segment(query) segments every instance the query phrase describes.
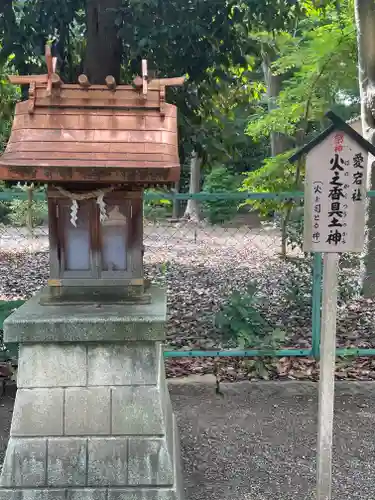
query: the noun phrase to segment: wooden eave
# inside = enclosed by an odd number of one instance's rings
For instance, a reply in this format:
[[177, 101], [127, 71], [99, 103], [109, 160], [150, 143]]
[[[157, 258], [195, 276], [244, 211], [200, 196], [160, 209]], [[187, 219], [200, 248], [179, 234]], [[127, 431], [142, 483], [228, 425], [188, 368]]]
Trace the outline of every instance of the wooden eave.
[[375, 156], [375, 147], [354, 130], [352, 127], [333, 112], [329, 111], [325, 116], [331, 120], [332, 124], [316, 137], [304, 146], [295, 152], [288, 160], [292, 163], [299, 159], [302, 156], [308, 153], [330, 135], [334, 130], [339, 130], [345, 133], [366, 151]]
[[148, 83], [146, 96], [141, 89], [123, 85], [111, 89], [106, 85], [92, 85], [86, 88], [81, 85], [59, 83], [49, 91], [43, 75], [31, 85], [29, 99], [17, 104], [9, 142], [0, 160], [0, 180], [31, 180], [41, 182], [70, 181], [75, 182], [84, 181], [108, 183], [167, 184], [178, 181], [180, 173], [177, 130], [177, 110], [175, 106], [165, 103], [163, 79]]

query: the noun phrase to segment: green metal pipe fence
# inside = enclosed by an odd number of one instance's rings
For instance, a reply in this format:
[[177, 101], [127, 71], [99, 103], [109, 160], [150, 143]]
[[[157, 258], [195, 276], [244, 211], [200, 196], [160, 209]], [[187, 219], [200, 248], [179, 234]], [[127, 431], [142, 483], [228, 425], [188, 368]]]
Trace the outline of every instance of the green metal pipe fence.
[[[164, 351], [164, 358], [196, 358], [205, 357], [224, 358], [263, 357], [267, 356], [278, 357], [312, 357], [317, 360], [319, 356], [320, 347], [322, 291], [322, 254], [315, 253], [313, 263], [312, 306], [312, 334], [311, 349], [286, 348], [277, 350], [263, 349], [240, 349], [218, 350], [192, 350], [188, 351], [170, 350]], [[272, 199], [281, 201], [292, 200], [301, 200], [304, 196], [302, 192], [262, 193], [248, 193], [244, 192], [228, 193], [208, 193], [202, 192], [197, 194], [168, 192], [164, 193], [145, 192], [145, 201], [165, 199], [186, 201], [190, 199], [194, 199], [202, 202], [224, 200], [233, 201], [258, 200], [268, 200]], [[337, 357], [366, 356], [375, 356], [375, 348], [336, 348]], [[0, 191], [0, 201], [11, 201], [15, 199], [27, 199], [27, 193], [10, 190]], [[33, 198], [37, 200], [45, 200], [45, 194], [41, 192], [35, 192]], [[14, 354], [19, 347], [14, 344], [8, 344], [6, 349]], [[10, 301], [7, 308], [20, 307], [20, 301]], [[6, 314], [1, 315], [1, 303], [0, 306], [0, 330]], [[375, 197], [375, 191], [368, 191], [368, 197]]]

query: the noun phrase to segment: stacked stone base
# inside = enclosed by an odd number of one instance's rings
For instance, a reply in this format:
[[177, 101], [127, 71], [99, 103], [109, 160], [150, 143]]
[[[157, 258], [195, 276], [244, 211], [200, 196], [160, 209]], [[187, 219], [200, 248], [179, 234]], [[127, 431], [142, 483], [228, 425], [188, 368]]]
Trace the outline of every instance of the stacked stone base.
[[180, 459], [177, 430], [166, 384], [162, 351], [160, 342], [144, 341], [110, 343], [86, 342], [56, 343], [27, 343], [20, 346], [17, 392], [9, 441], [0, 479], [0, 500], [181, 500]]
[[24, 489], [19, 491], [14, 490], [2, 490], [0, 498], [8, 500], [156, 500], [177, 500], [176, 491], [163, 489], [117, 489], [92, 489], [86, 488], [84, 489], [32, 489], [28, 490]]

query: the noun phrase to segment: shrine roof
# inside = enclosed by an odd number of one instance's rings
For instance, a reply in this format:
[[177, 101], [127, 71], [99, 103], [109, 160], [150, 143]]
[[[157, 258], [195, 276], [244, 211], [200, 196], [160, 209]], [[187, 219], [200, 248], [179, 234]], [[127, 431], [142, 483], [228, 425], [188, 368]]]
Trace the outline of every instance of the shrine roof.
[[375, 147], [346, 122], [330, 110], [325, 116], [331, 120], [332, 124], [328, 127], [316, 137], [298, 150], [288, 159], [291, 163], [297, 160], [302, 156], [308, 153], [316, 146], [329, 136], [334, 130], [339, 130], [345, 133], [361, 146], [365, 150], [375, 156]]
[[181, 79], [163, 79], [148, 82], [142, 79], [134, 85], [116, 85], [112, 77], [107, 77], [105, 85], [91, 85], [83, 74], [79, 84], [64, 84], [56, 73], [31, 77], [9, 77], [12, 83], [30, 83], [29, 100], [17, 104], [9, 142], [0, 160], [0, 179], [6, 180], [63, 181], [127, 182], [146, 184], [166, 184], [178, 181], [180, 172], [177, 130], [177, 108], [165, 102], [165, 86], [172, 84], [181, 84]]

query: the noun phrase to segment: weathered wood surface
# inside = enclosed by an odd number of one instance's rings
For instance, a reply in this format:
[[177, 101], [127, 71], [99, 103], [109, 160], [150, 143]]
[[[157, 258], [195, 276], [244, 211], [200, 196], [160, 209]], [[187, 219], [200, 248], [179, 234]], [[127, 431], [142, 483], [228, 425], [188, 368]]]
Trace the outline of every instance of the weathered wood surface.
[[[32, 84], [33, 90], [30, 100], [17, 104], [10, 138], [4, 154], [0, 158], [0, 179], [55, 181], [61, 180], [82, 181], [143, 183], [147, 184], [176, 182], [180, 176], [177, 129], [177, 111], [175, 106], [164, 103], [164, 94], [160, 95], [160, 87], [153, 88], [150, 81], [146, 98], [131, 86], [116, 86], [115, 80], [109, 76], [106, 85], [90, 85], [83, 74], [80, 78], [81, 85], [64, 85], [57, 75], [51, 74], [55, 83], [50, 96], [43, 79]], [[91, 173], [95, 169], [100, 170], [100, 175]], [[121, 170], [129, 170], [125, 175]]]
[[85, 166], [82, 165], [83, 161], [62, 161], [49, 162], [49, 166], [40, 166], [40, 161], [33, 164], [29, 161], [20, 162], [17, 164], [8, 164], [5, 166], [0, 163], [0, 179], [17, 181], [26, 180], [33, 180], [37, 182], [93, 182], [103, 184], [135, 184], [141, 186], [162, 185], [177, 182], [180, 176], [180, 166], [177, 165], [165, 167], [163, 164], [157, 165], [151, 162], [145, 162], [141, 165], [137, 162], [123, 162], [119, 168], [119, 161], [107, 162], [102, 162], [100, 167], [98, 167], [98, 161], [94, 162], [85, 162]]
[[116, 116], [84, 115], [77, 114], [75, 115], [60, 115], [56, 114], [52, 115], [39, 115], [35, 116], [27, 114], [16, 116], [14, 118], [12, 130], [26, 130], [41, 129], [46, 130], [50, 129], [63, 130], [67, 129], [76, 130], [87, 130], [140, 131], [146, 131], [150, 132], [155, 131], [169, 131], [176, 134], [176, 121], [174, 117], [167, 117], [162, 121], [159, 116], [150, 116], [146, 114]]
[[[134, 153], [155, 154], [175, 156], [175, 146], [170, 144], [138, 143], [126, 143], [125, 147], [123, 142], [83, 142], [74, 142], [70, 141], [66, 142], [61, 141], [37, 142], [16, 142], [10, 143], [7, 147], [7, 153], [20, 152], [48, 152], [55, 151], [64, 152], [73, 150], [77, 153], [86, 153], [88, 150], [92, 153], [120, 153], [128, 155]], [[127, 153], [124, 153], [124, 148], [126, 148]]]
[[[139, 116], [142, 112], [148, 116], [160, 116], [159, 109], [153, 104], [149, 105], [142, 100], [138, 101], [143, 103], [138, 110], [136, 107], [129, 106], [127, 110], [125, 105], [123, 108], [108, 107], [76, 108], [75, 105], [64, 107], [61, 106], [61, 100], [56, 100], [57, 104], [56, 106], [51, 105], [48, 108], [48, 115], [74, 115], [78, 116], [82, 115], [97, 116]], [[16, 104], [16, 116], [28, 114], [28, 108], [29, 100]], [[177, 115], [177, 108], [174, 106], [169, 104], [165, 104], [165, 116], [176, 117]], [[33, 116], [42, 115], [46, 115], [47, 112], [45, 106], [35, 107]], [[47, 102], [52, 103], [51, 98], [45, 101]]]
[[[53, 129], [26, 129], [16, 130], [11, 133], [10, 144], [23, 141], [30, 142], [40, 141], [41, 142], [48, 141], [59, 142], [99, 142], [144, 143], [167, 144], [177, 146], [177, 134], [168, 131], [124, 130], [101, 130], [89, 129], [85, 130], [61, 129], [51, 128]], [[122, 152], [127, 153], [126, 149]]]

